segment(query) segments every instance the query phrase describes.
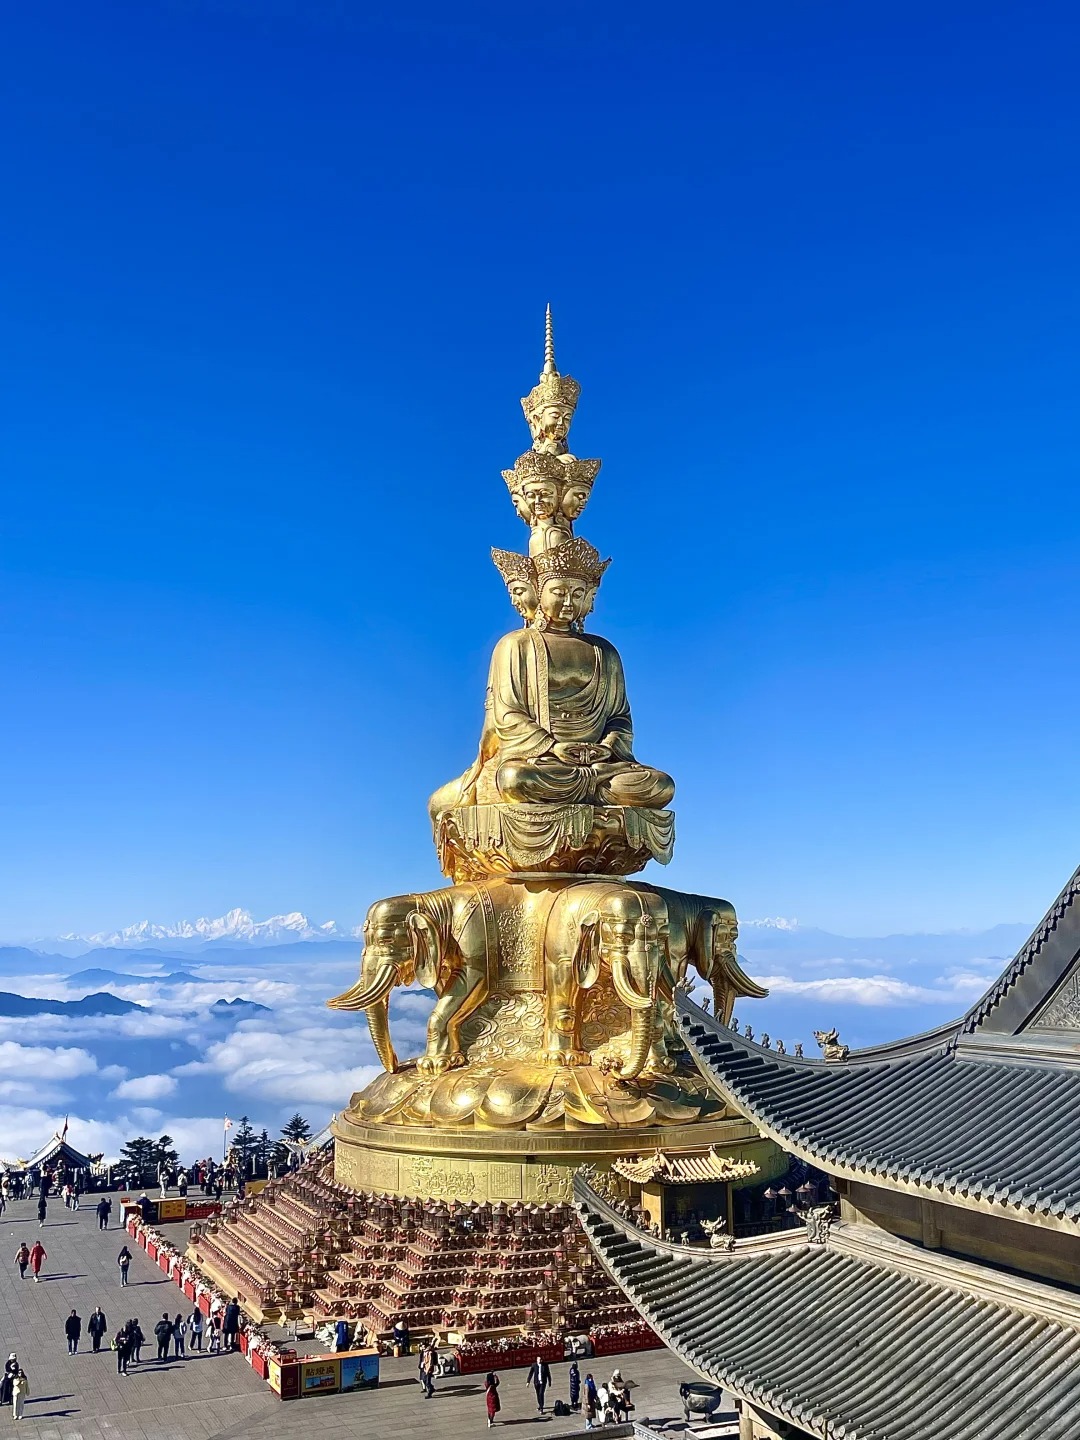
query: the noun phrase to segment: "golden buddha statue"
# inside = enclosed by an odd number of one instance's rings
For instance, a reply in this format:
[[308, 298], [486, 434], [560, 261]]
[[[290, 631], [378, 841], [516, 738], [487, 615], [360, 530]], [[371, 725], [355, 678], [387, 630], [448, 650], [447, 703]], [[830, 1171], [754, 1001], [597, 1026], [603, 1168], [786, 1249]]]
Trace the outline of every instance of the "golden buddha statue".
[[[674, 844], [673, 778], [637, 760], [623, 663], [611, 641], [584, 628], [609, 562], [572, 528], [586, 506], [601, 462], [572, 456], [567, 436], [581, 387], [556, 367], [549, 309], [541, 380], [522, 402], [534, 444], [504, 475], [518, 513], [531, 527], [528, 554], [493, 548], [492, 557], [522, 624], [499, 639], [491, 655], [479, 745], [470, 767], [431, 796], [429, 811], [441, 866], [452, 883], [440, 889], [389, 896], [369, 907], [359, 981], [330, 1002], [337, 1009], [365, 1012], [385, 1073], [360, 1092], [335, 1126], [338, 1138], [363, 1151], [369, 1140], [407, 1156], [416, 1140], [417, 1164], [402, 1159], [395, 1184], [429, 1186], [424, 1158], [433, 1131], [466, 1146], [473, 1131], [501, 1137], [486, 1143], [500, 1155], [517, 1153], [505, 1138], [510, 1131], [536, 1128], [545, 1134], [723, 1123], [720, 1110], [683, 1051], [673, 1018], [674, 997], [690, 967], [713, 986], [717, 1013], [727, 1014], [736, 996], [763, 993], [736, 966], [736, 915], [724, 900], [681, 894], [629, 879], [653, 860], [667, 864]], [[422, 1055], [400, 1057], [390, 1034], [389, 998], [395, 986], [415, 983], [436, 992]], [[360, 1183], [385, 1183], [374, 1159], [355, 1160]], [[490, 1184], [516, 1184], [502, 1160], [492, 1165]], [[551, 1148], [561, 1156], [576, 1144], [569, 1138]]]

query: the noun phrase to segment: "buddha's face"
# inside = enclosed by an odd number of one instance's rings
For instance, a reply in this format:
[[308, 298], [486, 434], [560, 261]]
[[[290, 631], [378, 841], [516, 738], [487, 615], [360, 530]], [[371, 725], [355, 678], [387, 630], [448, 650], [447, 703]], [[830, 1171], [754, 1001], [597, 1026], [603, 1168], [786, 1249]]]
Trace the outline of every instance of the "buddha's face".
[[563, 513], [569, 520], [573, 521], [580, 517], [587, 505], [590, 495], [590, 487], [576, 483], [572, 483], [567, 486], [563, 496], [561, 508]]
[[530, 507], [520, 488], [516, 488], [510, 491], [512, 502], [516, 512], [526, 523], [531, 524], [533, 517]]
[[556, 404], [548, 404], [541, 409], [537, 418], [538, 436], [565, 442], [568, 435], [572, 413], [567, 407]]
[[507, 587], [510, 600], [516, 611], [527, 621], [531, 621], [535, 616], [538, 606], [538, 595], [535, 587], [530, 581], [516, 576], [507, 582]]
[[533, 479], [525, 482], [522, 487], [522, 494], [531, 511], [533, 517], [537, 520], [549, 519], [554, 515], [558, 499], [556, 487], [553, 482], [542, 479]]
[[590, 588], [584, 580], [574, 577], [557, 576], [544, 580], [541, 585], [539, 601], [541, 612], [552, 625], [565, 629], [579, 618]]

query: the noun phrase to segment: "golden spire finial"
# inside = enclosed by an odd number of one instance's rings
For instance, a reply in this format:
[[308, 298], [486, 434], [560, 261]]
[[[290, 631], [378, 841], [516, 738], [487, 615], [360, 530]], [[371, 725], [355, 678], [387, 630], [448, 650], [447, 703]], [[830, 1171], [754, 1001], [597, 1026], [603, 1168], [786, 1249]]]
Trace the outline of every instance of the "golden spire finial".
[[546, 307], [545, 326], [545, 358], [542, 375], [559, 375], [555, 363], [552, 317], [551, 306], [549, 302]]

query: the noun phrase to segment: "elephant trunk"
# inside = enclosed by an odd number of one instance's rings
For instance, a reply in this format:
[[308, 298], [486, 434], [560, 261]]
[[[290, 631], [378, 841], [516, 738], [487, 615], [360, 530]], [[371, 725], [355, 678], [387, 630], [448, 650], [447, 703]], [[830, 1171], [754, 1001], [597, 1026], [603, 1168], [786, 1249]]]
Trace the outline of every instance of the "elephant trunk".
[[384, 995], [366, 1008], [366, 1016], [373, 1043], [380, 1061], [387, 1072], [394, 1073], [398, 1067], [397, 1057], [391, 1040], [388, 1013], [388, 996]]
[[618, 1072], [621, 1079], [632, 1079], [637, 1077], [643, 1069], [650, 1052], [653, 1035], [653, 1020], [651, 1008], [634, 1009], [632, 1020], [630, 1052], [619, 1067]]

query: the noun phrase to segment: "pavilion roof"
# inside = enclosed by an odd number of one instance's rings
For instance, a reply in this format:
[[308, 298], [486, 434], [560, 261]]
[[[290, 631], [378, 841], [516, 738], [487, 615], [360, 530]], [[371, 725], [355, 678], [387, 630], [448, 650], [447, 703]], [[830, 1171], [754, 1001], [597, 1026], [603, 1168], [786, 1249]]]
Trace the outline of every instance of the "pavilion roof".
[[740, 1242], [727, 1252], [671, 1244], [643, 1234], [610, 1208], [579, 1175], [574, 1181], [577, 1213], [599, 1260], [669, 1347], [704, 1377], [814, 1436], [838, 1440], [921, 1440], [944, 1435], [951, 1440], [1074, 1440], [1080, 1393], [1080, 1298], [1051, 1286], [988, 1274], [983, 1267], [901, 1242], [867, 1225], [836, 1225], [818, 1232], [786, 1232]]
[[636, 1183], [693, 1184], [746, 1179], [760, 1172], [758, 1165], [751, 1161], [740, 1161], [717, 1153], [714, 1147], [702, 1153], [670, 1155], [658, 1148], [652, 1153], [643, 1157], [628, 1157], [614, 1160], [612, 1168], [623, 1177]]
[[26, 1161], [26, 1168], [40, 1167], [53, 1162], [61, 1156], [76, 1168], [89, 1168], [95, 1163], [94, 1159], [80, 1152], [65, 1139], [55, 1135]]

